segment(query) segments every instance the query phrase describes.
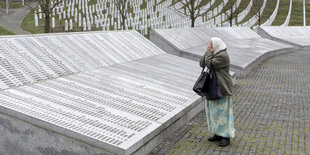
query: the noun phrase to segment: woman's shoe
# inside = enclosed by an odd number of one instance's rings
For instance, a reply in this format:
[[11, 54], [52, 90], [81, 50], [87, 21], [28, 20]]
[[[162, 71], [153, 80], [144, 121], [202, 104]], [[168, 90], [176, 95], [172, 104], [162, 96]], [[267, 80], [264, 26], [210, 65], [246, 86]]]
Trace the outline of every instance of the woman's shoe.
[[221, 141], [222, 137], [220, 136], [215, 135], [212, 137], [208, 138], [208, 141]]
[[220, 147], [224, 147], [230, 145], [230, 138], [222, 138], [219, 144]]

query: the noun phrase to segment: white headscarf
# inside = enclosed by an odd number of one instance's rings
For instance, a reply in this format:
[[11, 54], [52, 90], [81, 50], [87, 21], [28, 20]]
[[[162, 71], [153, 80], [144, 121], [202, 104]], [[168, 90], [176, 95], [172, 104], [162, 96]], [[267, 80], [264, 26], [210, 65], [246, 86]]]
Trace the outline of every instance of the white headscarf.
[[227, 47], [223, 41], [219, 38], [215, 37], [212, 37], [211, 39], [214, 51], [214, 55], [215, 54], [227, 48]]

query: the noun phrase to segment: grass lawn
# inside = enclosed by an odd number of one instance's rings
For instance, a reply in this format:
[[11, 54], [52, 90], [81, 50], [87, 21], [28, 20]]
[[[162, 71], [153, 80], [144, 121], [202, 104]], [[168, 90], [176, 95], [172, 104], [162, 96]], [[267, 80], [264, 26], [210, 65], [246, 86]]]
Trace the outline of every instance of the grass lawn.
[[[9, 2], [9, 9], [15, 9], [24, 7], [21, 2]], [[4, 1], [0, 1], [0, 8], [6, 8], [6, 2]]]
[[[302, 26], [303, 24], [303, 7], [302, 9], [303, 4], [302, 2], [293, 0], [293, 4], [289, 26]], [[283, 24], [285, 21], [288, 13], [290, 0], [280, 0], [280, 4], [278, 12], [276, 17], [272, 25], [277, 26]], [[270, 0], [269, 2], [268, 0], [265, 8], [263, 12], [262, 18], [262, 22], [260, 23], [264, 23], [270, 16], [274, 10], [276, 5], [277, 0]], [[250, 19], [255, 13], [255, 6], [257, 9], [257, 5], [253, 4], [252, 8], [249, 14], [245, 17], [243, 21], [239, 22], [242, 23], [243, 23]], [[310, 24], [310, 3], [307, 3], [306, 8], [306, 22], [309, 27]], [[256, 25], [258, 24], [257, 22]]]
[[276, 17], [273, 23], [272, 22], [272, 26], [277, 26], [282, 25], [285, 21], [287, 17], [289, 10], [289, 8], [290, 0], [280, 0], [280, 4], [278, 12]]
[[212, 4], [214, 5], [210, 5], [212, 6], [209, 8], [210, 11], [215, 8], [219, 6], [222, 2], [221, 0], [217, 0]]
[[306, 25], [309, 26], [310, 26], [310, 1], [308, 4], [307, 2], [306, 9]]
[[241, 13], [245, 8], [246, 10], [246, 8], [250, 2], [250, 0], [241, 0], [241, 2], [235, 13], [237, 14]]
[[[38, 9], [34, 9], [27, 14], [21, 24], [21, 28], [24, 30], [34, 34], [43, 33], [44, 33], [44, 27], [45, 21], [42, 14], [42, 19], [39, 19], [38, 25], [40, 26], [36, 27], [35, 26], [34, 15], [34, 11]], [[64, 30], [65, 22], [64, 20], [59, 20], [58, 16], [59, 15], [55, 14], [55, 29], [50, 31], [53, 32], [65, 32]], [[73, 28], [72, 32], [76, 32], [83, 31], [83, 27], [78, 27], [76, 24], [78, 23], [74, 23], [74, 16], [70, 16], [72, 17], [66, 20], [68, 20], [68, 28], [69, 26], [69, 20], [72, 19], [73, 21]], [[95, 0], [92, 0], [87, 4], [91, 5], [98, 1]], [[92, 26], [92, 30], [94, 31], [98, 30], [102, 30], [102, 28], [96, 29], [95, 26]], [[52, 28], [52, 18], [50, 21], [50, 28]], [[85, 15], [83, 16], [82, 14], [82, 20]], [[111, 26], [110, 31], [112, 28]], [[69, 31], [65, 31], [67, 32]], [[66, 12], [67, 14], [67, 11]], [[38, 16], [39, 18], [39, 15]]]
[[[22, 23], [21, 26], [23, 29], [32, 33], [44, 33], [44, 19], [39, 19], [39, 26], [37, 27], [34, 26], [34, 10], [27, 14]], [[297, 1], [293, 0], [293, 8], [289, 25], [302, 25], [303, 20], [302, 13], [302, 2]], [[277, 16], [272, 25], [279, 25], [283, 24], [287, 16], [288, 11], [289, 7], [289, 0], [280, 0], [280, 5]], [[265, 8], [263, 12], [262, 19], [261, 23], [264, 23], [270, 16], [273, 12], [275, 8], [277, 0], [268, 0]], [[245, 19], [238, 24], [243, 23], [250, 19], [257, 12], [257, 8], [261, 6], [264, 0], [259, 0], [260, 4], [255, 1], [248, 15], [244, 18]], [[64, 32], [64, 20], [58, 21], [58, 15], [55, 15], [55, 22], [56, 28], [52, 32]], [[244, 10], [248, 4], [250, 0], [241, 0], [240, 5], [236, 12], [240, 12]], [[310, 4], [308, 3], [306, 7], [307, 13], [306, 11], [307, 19], [307, 25], [310, 25]], [[220, 5], [223, 0], [216, 0], [214, 4], [211, 6], [210, 10]], [[76, 32], [78, 31], [82, 31], [82, 27], [77, 27], [75, 22], [72, 31]], [[93, 4], [97, 2], [97, 0], [92, 0], [87, 4]], [[97, 29], [93, 25], [91, 30], [101, 30], [101, 28]], [[21, 6], [21, 2], [13, 2], [17, 5]], [[114, 30], [114, 26], [110, 26], [110, 30]], [[0, 2], [1, 4], [5, 6], [5, 2]], [[146, 7], [146, 5], [142, 5], [142, 9]], [[223, 10], [228, 9], [226, 5]], [[75, 17], [71, 17], [72, 21]], [[10, 6], [13, 7], [13, 4]], [[129, 10], [132, 12], [132, 9]], [[208, 1], [204, 1], [207, 3]], [[83, 14], [82, 17], [83, 19]], [[69, 18], [68, 21], [69, 23]]]
[[[293, 1], [292, 12], [289, 24], [289, 26], [303, 26], [303, 3], [298, 1]], [[310, 24], [310, 4], [308, 3], [306, 3], [306, 25], [309, 26]]]
[[[36, 8], [35, 10], [33, 10], [27, 14], [21, 24], [21, 28], [31, 33], [36, 34], [40, 33], [44, 33], [44, 22], [45, 24], [42, 14], [42, 19], [39, 19], [38, 27], [35, 27], [34, 16], [34, 11], [37, 10]], [[59, 17], [56, 13], [54, 17], [55, 19], [55, 29], [50, 31], [53, 32], [70, 32], [68, 31], [64, 31], [64, 28], [65, 22], [62, 18], [62, 20], [59, 20]], [[82, 27], [78, 27], [77, 23], [74, 23], [74, 16], [72, 16], [68, 19], [68, 25], [71, 18], [73, 21], [73, 28], [72, 32], [76, 32], [83, 31], [83, 25]], [[99, 31], [103, 29], [101, 27], [97, 29], [93, 23], [91, 31]], [[96, 0], [89, 0], [91, 1], [87, 3], [90, 5], [94, 4], [98, 1]], [[141, 5], [141, 9], [143, 9], [146, 7], [146, 3], [143, 5]], [[114, 30], [114, 26], [110, 26], [110, 30]], [[83, 17], [86, 17], [85, 13], [84, 15], [82, 13], [82, 19], [83, 21]], [[52, 27], [51, 24], [52, 24], [52, 20], [50, 20], [50, 28]], [[129, 9], [129, 12], [133, 12], [133, 9]], [[111, 18], [111, 15], [109, 15], [108, 18]], [[107, 6], [109, 6], [109, 3], [107, 3]], [[129, 27], [129, 29], [132, 29], [132, 27]], [[67, 10], [67, 8], [63, 9], [66, 10]], [[134, 14], [132, 14], [133, 16], [134, 18]], [[105, 11], [102, 12], [105, 13]]]
[[[251, 0], [241, 0], [240, 4], [238, 8], [236, 8], [235, 13], [234, 11], [233, 16], [235, 16], [236, 19], [237, 17], [236, 16], [245, 9], [248, 5], [250, 1]], [[228, 4], [224, 7], [224, 11], [226, 11], [230, 9], [230, 5]], [[227, 21], [227, 22], [231, 22], [229, 20], [225, 20], [224, 22], [223, 20], [223, 23]], [[236, 1], [237, 0], [233, 1], [236, 2]]]
[[262, 5], [264, 0], [260, 0], [256, 1], [253, 1], [253, 4], [250, 11], [240, 23], [237, 24], [240, 24], [244, 23], [250, 19], [257, 13], [259, 7], [260, 8]]
[[[34, 16], [34, 10], [33, 10], [29, 13], [28, 13], [24, 19], [21, 24], [21, 28], [24, 29], [24, 30], [34, 34], [43, 33], [44, 33], [44, 25], [45, 21], [42, 16], [42, 19], [39, 19], [39, 26], [37, 27], [35, 27]], [[68, 31], [64, 31], [64, 28], [65, 24], [63, 20], [58, 20], [58, 16], [55, 16], [55, 29], [51, 31], [56, 32], [70, 32]], [[73, 28], [72, 32], [76, 32], [83, 31], [83, 27], [79, 27], [79, 29], [77, 25], [74, 25]], [[102, 30], [102, 28], [96, 29], [93, 25], [92, 27], [92, 31], [101, 30]], [[52, 27], [51, 23], [52, 21], [51, 19], [50, 24], [50, 28]], [[74, 18], [70, 18], [73, 20], [74, 20]], [[69, 21], [68, 19], [68, 23], [69, 25]], [[111, 26], [110, 31], [112, 28]], [[75, 22], [74, 24], [76, 24]]]
[[31, 11], [26, 15], [21, 24], [21, 28], [28, 32], [36, 34], [37, 33], [44, 33], [44, 28], [43, 26], [44, 22], [43, 20], [39, 20], [39, 27], [35, 27], [34, 18], [34, 10]]
[[7, 30], [0, 26], [0, 35], [13, 35], [15, 34]]
[[[261, 17], [261, 24], [265, 23], [270, 17], [274, 11], [276, 7], [277, 1], [278, 0], [274, 0], [270, 1], [271, 0], [267, 1], [267, 2]], [[258, 21], [257, 23], [254, 25], [258, 25]], [[280, 9], [280, 6], [279, 7]]]

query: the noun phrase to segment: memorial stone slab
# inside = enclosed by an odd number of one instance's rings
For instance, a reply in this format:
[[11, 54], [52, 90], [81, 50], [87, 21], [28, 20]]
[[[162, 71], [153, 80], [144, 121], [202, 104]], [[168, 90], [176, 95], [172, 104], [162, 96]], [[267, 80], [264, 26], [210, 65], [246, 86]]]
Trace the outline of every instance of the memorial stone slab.
[[[79, 143], [88, 145], [94, 148], [113, 154], [146, 154], [171, 134], [203, 109], [203, 100], [192, 91], [193, 85], [200, 73], [200, 67], [193, 61], [165, 53], [137, 32], [133, 31], [111, 32], [103, 32], [58, 34], [51, 34], [24, 36], [8, 36], [0, 37], [0, 112], [36, 126], [43, 130], [52, 131], [75, 140]], [[22, 146], [30, 150], [30, 154], [39, 154], [38, 148], [46, 148], [39, 144], [31, 145], [27, 142], [18, 142], [14, 147]], [[45, 140], [49, 135], [45, 135], [36, 141]], [[54, 144], [47, 147], [56, 147], [59, 139]]]
[[265, 38], [271, 39], [276, 41], [292, 45], [295, 49], [302, 50], [309, 50], [310, 48], [310, 41], [309, 43], [310, 37], [310, 26], [261, 26], [263, 27], [258, 27], [258, 34]]
[[282, 53], [288, 52], [292, 50], [291, 46], [273, 41], [268, 39], [264, 39], [256, 33], [250, 29], [246, 27], [229, 27], [213, 28], [200, 27], [196, 28], [189, 28], [167, 29], [158, 29], [152, 30], [150, 38], [151, 41], [165, 51], [169, 53], [197, 61], [200, 60], [201, 56], [205, 53], [207, 45], [211, 38], [212, 37], [218, 37], [222, 39], [227, 45], [227, 51], [230, 57], [231, 61], [231, 70], [235, 72], [237, 77], [241, 77], [247, 75], [253, 68], [259, 64], [264, 60], [269, 57], [277, 54]]

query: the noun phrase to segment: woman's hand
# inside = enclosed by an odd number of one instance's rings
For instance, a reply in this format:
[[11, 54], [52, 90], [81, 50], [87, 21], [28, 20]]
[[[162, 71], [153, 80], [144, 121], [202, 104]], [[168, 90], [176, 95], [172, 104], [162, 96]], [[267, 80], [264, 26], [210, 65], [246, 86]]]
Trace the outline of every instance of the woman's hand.
[[212, 44], [212, 41], [210, 41], [207, 46], [207, 52], [209, 52], [213, 53], [214, 52]]

